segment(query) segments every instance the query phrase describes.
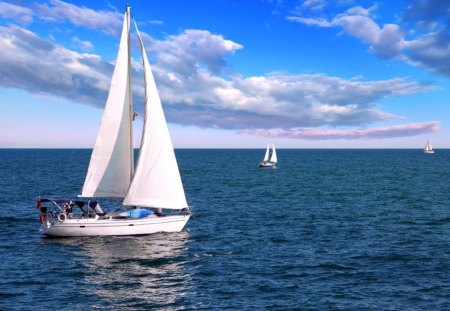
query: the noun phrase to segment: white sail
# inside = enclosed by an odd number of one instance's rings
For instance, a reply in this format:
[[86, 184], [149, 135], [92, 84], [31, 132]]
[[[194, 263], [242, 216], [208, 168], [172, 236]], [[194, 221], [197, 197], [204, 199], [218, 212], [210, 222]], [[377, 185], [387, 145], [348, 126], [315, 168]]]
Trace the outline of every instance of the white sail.
[[277, 163], [277, 156], [275, 147], [273, 143], [272, 144], [272, 153], [270, 161], [274, 163]]
[[125, 16], [117, 60], [111, 83], [111, 85], [95, 145], [92, 153], [88, 170], [84, 185], [80, 196], [85, 197], [125, 197], [127, 191], [130, 183], [133, 172], [133, 157], [131, 121], [132, 117], [131, 106], [130, 60], [129, 53], [130, 12], [128, 6]]
[[135, 174], [127, 194], [123, 203], [124, 205], [173, 209], [181, 209], [188, 206], [186, 200], [184, 191], [176, 159], [161, 103], [152, 72], [146, 54], [140, 34], [135, 23], [136, 30], [139, 38], [142, 53], [142, 57], [144, 69], [145, 91], [145, 104], [144, 125], [139, 157]]
[[432, 151], [433, 149], [431, 144], [428, 140], [427, 143], [425, 147], [425, 150], [428, 151]]
[[269, 155], [270, 145], [268, 142], [265, 154], [263, 161], [265, 162], [269, 161]]

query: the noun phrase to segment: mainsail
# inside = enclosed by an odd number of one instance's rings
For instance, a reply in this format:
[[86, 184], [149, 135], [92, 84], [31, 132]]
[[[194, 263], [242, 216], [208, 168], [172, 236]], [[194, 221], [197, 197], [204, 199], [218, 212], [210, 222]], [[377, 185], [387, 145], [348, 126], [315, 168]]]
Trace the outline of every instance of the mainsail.
[[139, 39], [142, 54], [142, 58], [144, 69], [145, 91], [145, 105], [144, 124], [139, 156], [134, 176], [123, 204], [127, 205], [173, 209], [182, 209], [188, 206], [186, 200], [184, 191], [175, 155], [161, 103], [152, 72], [146, 54], [141, 37], [136, 24], [134, 22]]
[[129, 34], [130, 30], [130, 8], [127, 7], [124, 20], [117, 60], [111, 83], [110, 89], [99, 131], [93, 151], [84, 185], [80, 196], [85, 197], [125, 197], [132, 177], [134, 164], [133, 162], [132, 129], [132, 110], [131, 106], [132, 102], [131, 90]]

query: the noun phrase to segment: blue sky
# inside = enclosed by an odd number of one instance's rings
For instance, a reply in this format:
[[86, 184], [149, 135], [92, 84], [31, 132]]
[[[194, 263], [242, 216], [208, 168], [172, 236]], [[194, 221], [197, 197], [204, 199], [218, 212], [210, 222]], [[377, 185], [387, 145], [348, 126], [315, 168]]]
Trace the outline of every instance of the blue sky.
[[[450, 109], [447, 102], [450, 97], [450, 2], [441, 0], [358, 1], [354, 0], [301, 0], [295, 1], [273, 0], [175, 0], [130, 2], [133, 14], [140, 28], [164, 107], [175, 148], [264, 148], [269, 134], [279, 147], [294, 148], [422, 148], [428, 139], [438, 148], [450, 148]], [[0, 147], [92, 147], [95, 140], [117, 52], [125, 2], [119, 1], [0, 1]], [[142, 111], [142, 85], [137, 44], [135, 39], [133, 57], [134, 97], [137, 111]], [[135, 130], [136, 147], [139, 141], [139, 131]], [[136, 127], [142, 126], [142, 120], [137, 120]]]

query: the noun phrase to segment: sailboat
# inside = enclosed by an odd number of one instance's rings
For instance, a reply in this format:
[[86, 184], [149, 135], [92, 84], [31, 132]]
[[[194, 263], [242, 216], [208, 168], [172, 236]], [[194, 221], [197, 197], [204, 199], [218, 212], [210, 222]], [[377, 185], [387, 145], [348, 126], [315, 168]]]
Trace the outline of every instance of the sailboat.
[[[258, 167], [265, 168], [275, 168], [277, 164], [277, 156], [275, 146], [273, 143], [268, 143], [267, 146], [264, 158], [259, 164]], [[270, 153], [270, 148], [272, 152]]]
[[429, 154], [434, 154], [434, 151], [432, 146], [430, 142], [428, 140], [427, 143], [425, 147], [424, 148], [424, 153]]
[[[39, 230], [46, 236], [66, 237], [70, 236], [143, 235], [159, 232], [174, 232], [181, 231], [191, 216], [184, 191], [173, 147], [161, 103], [151, 69], [147, 58], [142, 39], [135, 21], [133, 21], [140, 44], [145, 88], [145, 109], [141, 143], [136, 168], [134, 162], [132, 126], [134, 115], [132, 107], [130, 37], [131, 8], [127, 5], [126, 7], [118, 55], [109, 92], [96, 142], [91, 157], [85, 181], [80, 196], [80, 200], [38, 198], [37, 208], [40, 212], [41, 225]], [[115, 198], [124, 199], [119, 210], [106, 213], [94, 198]]]

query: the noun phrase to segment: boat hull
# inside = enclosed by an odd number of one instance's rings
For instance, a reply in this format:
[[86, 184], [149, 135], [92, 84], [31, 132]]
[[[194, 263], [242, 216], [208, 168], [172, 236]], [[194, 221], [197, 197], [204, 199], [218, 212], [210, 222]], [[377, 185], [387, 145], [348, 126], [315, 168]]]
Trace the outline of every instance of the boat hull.
[[434, 154], [434, 150], [425, 150], [424, 153], [427, 154]]
[[260, 162], [258, 166], [258, 167], [263, 168], [276, 168], [276, 163], [272, 162]]
[[39, 231], [46, 236], [51, 237], [69, 237], [92, 236], [113, 236], [136, 235], [146, 235], [161, 232], [178, 232], [182, 230], [189, 219], [191, 215], [169, 215], [171, 216], [154, 217], [150, 217], [139, 219], [69, 219], [62, 221], [47, 221], [42, 224]]

